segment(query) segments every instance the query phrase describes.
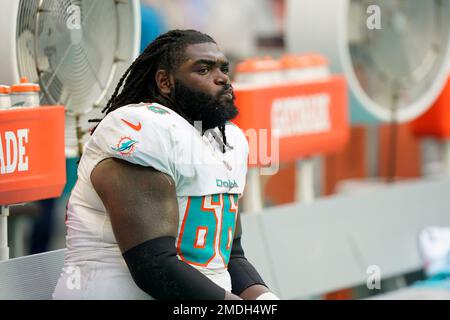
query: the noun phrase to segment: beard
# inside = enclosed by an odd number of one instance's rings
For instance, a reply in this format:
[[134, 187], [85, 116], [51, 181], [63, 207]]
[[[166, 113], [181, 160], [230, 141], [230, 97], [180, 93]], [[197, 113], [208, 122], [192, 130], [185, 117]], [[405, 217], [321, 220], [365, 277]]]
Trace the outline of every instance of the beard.
[[172, 99], [183, 114], [182, 115], [192, 124], [197, 121], [201, 121], [201, 126], [203, 133], [207, 130], [225, 125], [226, 122], [235, 118], [238, 114], [238, 110], [234, 103], [235, 97], [233, 92], [232, 95], [232, 99], [223, 99], [223, 95], [225, 91], [231, 88], [231, 85], [224, 85], [223, 89], [215, 96], [213, 96], [203, 92], [191, 89], [179, 80], [175, 78], [175, 84], [174, 89], [171, 94]]

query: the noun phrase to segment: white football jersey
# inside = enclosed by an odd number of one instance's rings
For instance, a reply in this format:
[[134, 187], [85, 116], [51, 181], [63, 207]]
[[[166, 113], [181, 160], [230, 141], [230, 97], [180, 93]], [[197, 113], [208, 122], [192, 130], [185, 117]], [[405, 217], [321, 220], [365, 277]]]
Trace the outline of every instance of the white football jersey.
[[[172, 110], [156, 103], [143, 103], [122, 107], [108, 114], [101, 122], [86, 144], [78, 169], [78, 179], [67, 205], [67, 227], [65, 268], [54, 294], [54, 298], [103, 298], [135, 299], [148, 297], [134, 284], [117, 244], [107, 211], [92, 185], [90, 179], [91, 172], [102, 159], [115, 157], [143, 166], [149, 166], [172, 177], [175, 183], [179, 210], [179, 222], [176, 246], [179, 258], [197, 269], [226, 290], [231, 291], [231, 280], [227, 270], [238, 210], [238, 198], [243, 193], [247, 168], [248, 144], [243, 132], [232, 123], [227, 123], [225, 129], [228, 145], [223, 154], [219, 130], [215, 129], [203, 135], [182, 117]], [[66, 271], [79, 270], [80, 276], [78, 290], [73, 290], [73, 274]]]

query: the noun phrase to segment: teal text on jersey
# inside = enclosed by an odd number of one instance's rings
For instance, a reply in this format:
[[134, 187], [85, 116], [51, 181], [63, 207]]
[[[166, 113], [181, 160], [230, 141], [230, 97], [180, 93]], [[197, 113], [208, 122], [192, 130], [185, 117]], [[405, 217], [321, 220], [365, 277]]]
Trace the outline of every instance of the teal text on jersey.
[[216, 186], [219, 187], [233, 188], [238, 187], [236, 180], [228, 180], [216, 179]]

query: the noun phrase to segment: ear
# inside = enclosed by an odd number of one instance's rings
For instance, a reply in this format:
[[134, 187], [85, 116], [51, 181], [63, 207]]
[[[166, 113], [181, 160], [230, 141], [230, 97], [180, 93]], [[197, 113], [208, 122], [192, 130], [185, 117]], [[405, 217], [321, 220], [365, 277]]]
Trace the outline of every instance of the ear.
[[160, 91], [163, 95], [170, 95], [173, 85], [172, 77], [169, 73], [168, 71], [161, 69], [156, 72], [155, 76], [155, 80], [158, 87]]

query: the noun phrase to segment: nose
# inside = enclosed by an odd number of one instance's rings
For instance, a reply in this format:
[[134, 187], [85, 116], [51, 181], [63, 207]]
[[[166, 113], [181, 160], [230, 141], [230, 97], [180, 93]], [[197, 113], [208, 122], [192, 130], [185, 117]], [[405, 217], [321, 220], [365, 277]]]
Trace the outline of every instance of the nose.
[[214, 81], [216, 85], [218, 85], [222, 86], [226, 84], [229, 84], [230, 82], [229, 76], [223, 72], [219, 69], [218, 71], [217, 69], [217, 73], [215, 77], [215, 81]]

